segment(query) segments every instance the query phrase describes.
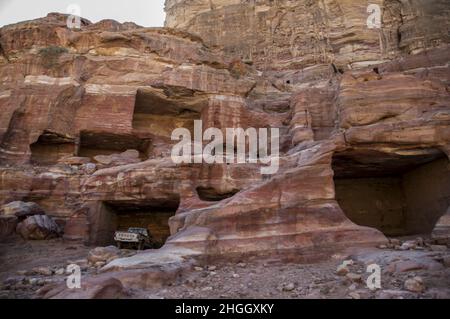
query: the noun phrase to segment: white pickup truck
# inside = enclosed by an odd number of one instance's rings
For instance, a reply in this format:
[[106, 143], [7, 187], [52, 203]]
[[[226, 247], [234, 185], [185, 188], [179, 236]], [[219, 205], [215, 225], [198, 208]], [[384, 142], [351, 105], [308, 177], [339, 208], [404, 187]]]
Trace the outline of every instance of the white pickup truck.
[[119, 249], [121, 249], [124, 244], [137, 247], [138, 250], [142, 250], [146, 247], [151, 247], [151, 236], [147, 229], [141, 228], [129, 228], [128, 231], [116, 231], [114, 236], [114, 240], [115, 240]]

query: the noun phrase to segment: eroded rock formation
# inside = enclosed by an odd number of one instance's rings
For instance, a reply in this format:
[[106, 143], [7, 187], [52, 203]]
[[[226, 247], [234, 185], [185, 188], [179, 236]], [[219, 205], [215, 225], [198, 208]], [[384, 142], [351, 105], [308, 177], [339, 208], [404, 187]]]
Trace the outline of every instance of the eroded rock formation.
[[[111, 245], [113, 232], [121, 225], [140, 224], [143, 214], [158, 216], [153, 222], [143, 219], [167, 243], [160, 254], [190, 254], [217, 258], [252, 254], [290, 256], [308, 260], [324, 257], [343, 247], [383, 243], [388, 235], [429, 234], [450, 205], [450, 134], [449, 1], [373, 1], [383, 7], [383, 24], [380, 30], [366, 28], [367, 1], [352, 0], [312, 1], [170, 1], [166, 2], [168, 28], [153, 29], [107, 21], [94, 24], [84, 20], [81, 30], [68, 30], [63, 15], [51, 14], [44, 18], [0, 28], [0, 89], [0, 203], [20, 200], [36, 202], [63, 227], [67, 238], [84, 240], [88, 244]], [[180, 127], [192, 128], [195, 119], [202, 119], [205, 127], [280, 128], [281, 167], [276, 175], [261, 176], [259, 164], [174, 164], [170, 157], [172, 129]], [[133, 259], [115, 261], [111, 269], [147, 267], [161, 256], [143, 254]]]

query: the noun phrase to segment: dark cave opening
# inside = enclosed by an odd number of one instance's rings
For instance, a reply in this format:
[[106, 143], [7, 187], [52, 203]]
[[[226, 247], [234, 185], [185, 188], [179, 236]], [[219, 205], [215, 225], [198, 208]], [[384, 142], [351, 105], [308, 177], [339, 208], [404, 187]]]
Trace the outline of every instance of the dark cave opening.
[[76, 145], [74, 139], [57, 134], [49, 132], [44, 132], [38, 139], [36, 142], [30, 145], [31, 155], [31, 163], [37, 165], [52, 165], [58, 163], [58, 160], [64, 157], [69, 156], [73, 156], [76, 151]]
[[161, 248], [171, 234], [169, 224], [169, 219], [176, 214], [179, 204], [179, 200], [167, 201], [160, 201], [142, 200], [134, 201], [105, 201], [100, 203], [96, 212], [92, 217], [90, 222], [91, 226], [90, 232], [91, 236], [90, 240], [91, 244], [103, 246], [110, 245], [115, 245], [114, 238], [115, 231], [128, 231], [129, 228], [146, 228], [151, 236], [152, 248]]
[[88, 157], [92, 159], [96, 156], [101, 155], [110, 155], [124, 152], [127, 150], [133, 149], [139, 151], [140, 157], [143, 160], [147, 159], [149, 150], [151, 146], [151, 141], [148, 139], [142, 139], [136, 136], [128, 134], [118, 134], [102, 132], [96, 132], [82, 131], [80, 134], [80, 143], [78, 152], [78, 156], [84, 157]]
[[350, 220], [359, 225], [372, 227], [381, 231], [388, 236], [400, 236], [424, 234], [430, 234], [440, 217], [444, 215], [450, 204], [450, 167], [448, 159], [443, 153], [435, 149], [429, 149], [397, 155], [370, 150], [353, 150], [337, 153], [333, 156], [333, 163], [336, 199], [343, 211]]
[[212, 187], [197, 187], [196, 191], [199, 196], [201, 200], [210, 202], [221, 201], [232, 197], [240, 191], [241, 190], [234, 189], [230, 191], [226, 191], [222, 192]]
[[206, 99], [197, 97], [193, 91], [183, 88], [172, 87], [161, 89], [153, 88], [139, 89], [136, 94], [135, 106], [133, 116], [132, 127], [140, 134], [152, 134], [170, 137], [173, 129], [180, 127], [193, 128], [193, 120], [201, 118], [200, 112], [206, 105]]

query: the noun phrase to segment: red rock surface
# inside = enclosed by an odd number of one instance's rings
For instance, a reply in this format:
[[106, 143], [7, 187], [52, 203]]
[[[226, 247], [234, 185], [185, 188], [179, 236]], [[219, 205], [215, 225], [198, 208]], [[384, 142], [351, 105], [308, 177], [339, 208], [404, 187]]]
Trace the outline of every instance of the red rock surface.
[[[412, 28], [415, 22], [429, 26], [431, 18], [444, 19], [449, 2], [436, 0], [425, 7], [418, 1], [412, 1], [407, 10], [387, 0], [382, 31], [367, 29], [359, 15], [365, 12], [365, 1], [328, 1], [325, 9], [306, 1], [278, 1], [274, 4], [245, 5], [238, 1], [222, 1], [212, 8], [187, 1], [167, 1], [168, 17], [166, 25], [195, 33], [169, 28], [151, 29], [109, 21], [92, 24], [86, 21], [79, 32], [67, 29], [64, 16], [52, 14], [44, 18], [0, 28], [0, 91], [0, 203], [22, 200], [36, 202], [61, 224], [67, 237], [98, 245], [111, 241], [115, 218], [123, 212], [157, 210], [159, 214], [172, 212], [169, 221], [171, 235], [166, 244], [167, 249], [191, 249], [193, 254], [217, 258], [255, 254], [294, 255], [308, 261], [329, 255], [344, 247], [384, 243], [387, 235], [430, 233], [450, 204], [450, 175], [448, 161], [450, 150], [449, 40], [443, 24], [433, 23], [433, 29]], [[171, 161], [171, 131], [178, 127], [192, 128], [194, 119], [202, 119], [205, 127], [277, 127], [281, 134], [280, 170], [274, 176], [261, 176], [259, 165], [209, 165], [205, 164], [177, 165]], [[239, 31], [228, 19], [252, 24], [263, 23], [254, 29], [240, 24]], [[227, 31], [218, 37], [218, 29]]]

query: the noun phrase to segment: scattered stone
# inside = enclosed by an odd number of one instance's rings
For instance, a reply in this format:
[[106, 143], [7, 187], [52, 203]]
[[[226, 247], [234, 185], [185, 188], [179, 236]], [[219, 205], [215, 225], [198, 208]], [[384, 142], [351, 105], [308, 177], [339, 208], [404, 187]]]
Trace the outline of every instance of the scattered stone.
[[97, 169], [97, 168], [96, 164], [92, 163], [88, 163], [80, 166], [80, 170], [81, 170], [87, 174], [93, 174]]
[[345, 276], [350, 272], [349, 268], [345, 265], [343, 264], [344, 265], [340, 265], [337, 267], [336, 274], [340, 276]]
[[289, 292], [294, 290], [295, 288], [295, 284], [291, 283], [283, 285], [283, 291]]
[[349, 286], [349, 290], [351, 291], [355, 291], [357, 288], [357, 286], [354, 282], [353, 284]]
[[46, 276], [50, 276], [54, 273], [53, 272], [49, 267], [39, 267], [37, 268], [33, 268], [33, 272], [38, 275]]
[[65, 270], [64, 268], [60, 268], [55, 271], [55, 275], [59, 275], [60, 276], [65, 274]]
[[410, 299], [414, 297], [414, 295], [409, 292], [405, 291], [397, 290], [382, 290], [377, 293], [376, 296], [377, 299]]
[[347, 260], [346, 259], [343, 263], [343, 265], [348, 266], [352, 266], [354, 265], [354, 261], [351, 259]]
[[28, 278], [26, 282], [30, 285], [34, 286], [39, 284], [39, 279], [34, 277], [30, 278]]
[[404, 261], [400, 261], [394, 262], [389, 265], [386, 270], [386, 272], [390, 273], [401, 272], [406, 272], [410, 271], [419, 270], [426, 268], [424, 265], [411, 260], [408, 260]]
[[65, 273], [67, 274], [71, 274], [68, 267], [70, 265], [76, 265], [80, 267], [81, 269], [81, 271], [86, 271], [91, 267], [95, 267], [95, 264], [89, 263], [87, 259], [81, 259], [79, 260], [74, 261], [68, 260], [66, 263]]
[[54, 284], [45, 286], [37, 292], [37, 297], [44, 299], [116, 299], [123, 298], [127, 295], [122, 283], [117, 279], [100, 277], [98, 278], [91, 278], [84, 280], [81, 289], [68, 289], [65, 282], [56, 285]]
[[446, 251], [447, 250], [447, 246], [441, 245], [430, 245], [430, 249], [433, 251], [440, 252]]
[[362, 275], [353, 273], [348, 273], [346, 276], [346, 278], [353, 282], [362, 282]]
[[110, 262], [121, 257], [121, 250], [114, 246], [109, 246], [107, 247], [98, 247], [90, 251], [87, 259], [90, 263], [95, 265], [98, 262], [102, 262], [105, 264]]
[[351, 292], [350, 294], [349, 292], [349, 296], [353, 299], [359, 299], [357, 300], [361, 299], [361, 297], [359, 293], [355, 292]]
[[234, 278], [240, 278], [240, 275], [235, 273], [233, 273], [232, 276]]
[[246, 268], [247, 266], [247, 264], [245, 263], [238, 263], [237, 266], [241, 268]]
[[194, 266], [194, 270], [198, 272], [205, 270], [203, 268], [203, 267], [196, 266], [195, 268]]
[[417, 276], [413, 278], [411, 278], [406, 280], [404, 285], [405, 289], [411, 292], [421, 293], [425, 291], [425, 286], [421, 277]]
[[209, 266], [208, 269], [209, 271], [213, 271], [217, 269], [217, 267], [215, 266]]
[[417, 246], [416, 245], [415, 241], [408, 241], [406, 242], [405, 242], [401, 245], [399, 249], [404, 251], [413, 249]]

